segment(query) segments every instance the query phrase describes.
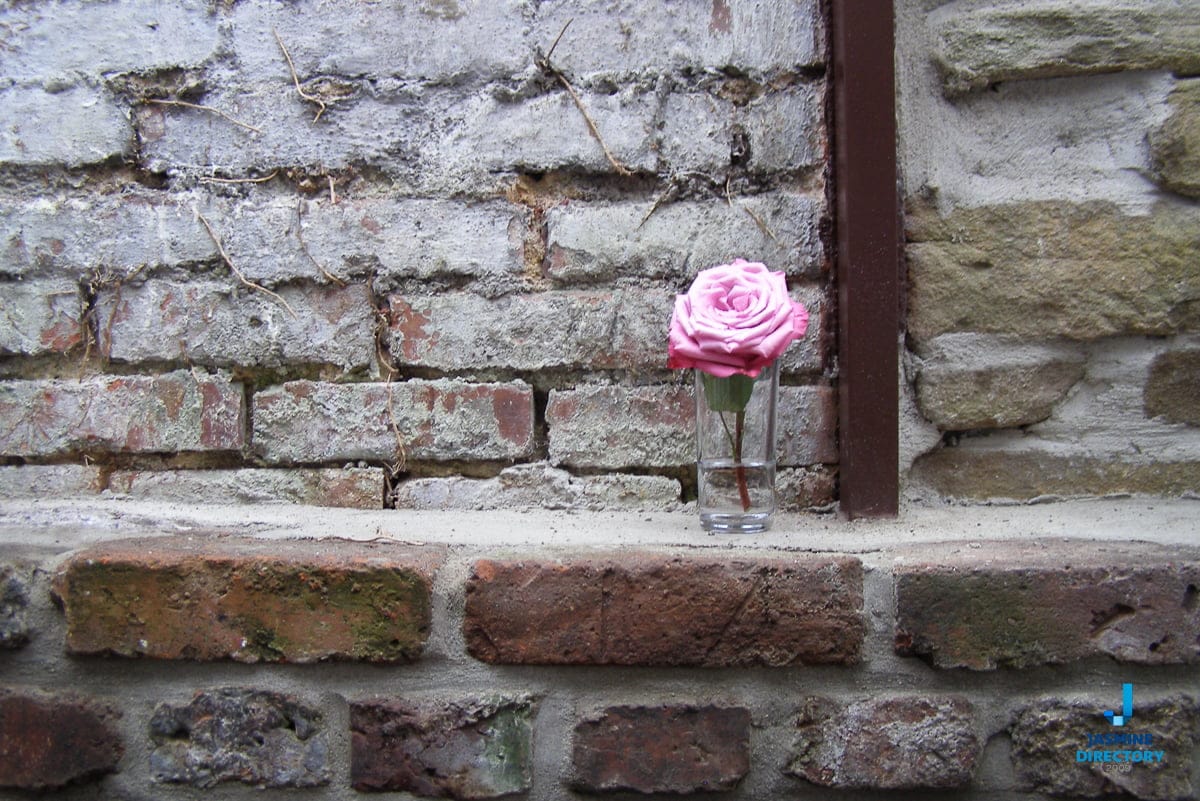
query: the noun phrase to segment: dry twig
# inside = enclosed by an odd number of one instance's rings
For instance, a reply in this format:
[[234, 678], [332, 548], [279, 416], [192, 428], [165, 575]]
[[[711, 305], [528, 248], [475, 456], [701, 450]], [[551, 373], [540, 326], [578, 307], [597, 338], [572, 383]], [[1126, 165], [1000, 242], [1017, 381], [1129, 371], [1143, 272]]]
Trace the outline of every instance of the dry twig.
[[262, 183], [268, 182], [275, 178], [278, 173], [278, 169], [268, 175], [255, 178], [235, 178], [199, 177], [199, 183], [220, 184]]
[[214, 107], [177, 100], [167, 99], [150, 98], [144, 102], [157, 105], [180, 107], [204, 111], [218, 116], [226, 120], [235, 125], [256, 133], [262, 134], [262, 130], [247, 123], [241, 121]]
[[297, 316], [293, 308], [278, 294], [246, 278], [244, 274], [239, 270], [225, 250], [219, 237], [210, 223], [197, 209], [195, 214], [204, 227], [217, 248], [223, 261], [243, 284], [250, 288], [261, 292], [271, 297], [281, 304], [294, 318]]
[[727, 203], [731, 207], [737, 207], [744, 211], [756, 224], [761, 231], [775, 243], [779, 245], [779, 241], [775, 234], [767, 225], [760, 215], [759, 215], [747, 206], [734, 202], [730, 190], [730, 182], [728, 178], [725, 187]]
[[327, 271], [315, 258], [311, 253], [303, 237], [302, 228], [302, 213], [304, 205], [304, 199], [299, 197], [296, 212], [296, 232], [297, 238], [301, 246], [302, 251], [326, 278], [340, 286], [346, 286], [346, 281], [341, 279]]
[[597, 127], [578, 94], [564, 74], [550, 62], [550, 57], [573, 19], [569, 19], [560, 31], [547, 54], [535, 60], [536, 65], [544, 72], [556, 78], [565, 88], [583, 117], [591, 135], [595, 138], [600, 145], [606, 158], [618, 174], [625, 176], [633, 175], [632, 171], [615, 157], [608, 147]]
[[298, 95], [304, 100], [317, 105], [318, 109], [312, 122], [316, 123], [327, 109], [327, 105], [322, 99], [305, 91], [301, 85], [294, 63], [287, 48], [276, 30], [272, 29], [273, 34], [286, 60]]

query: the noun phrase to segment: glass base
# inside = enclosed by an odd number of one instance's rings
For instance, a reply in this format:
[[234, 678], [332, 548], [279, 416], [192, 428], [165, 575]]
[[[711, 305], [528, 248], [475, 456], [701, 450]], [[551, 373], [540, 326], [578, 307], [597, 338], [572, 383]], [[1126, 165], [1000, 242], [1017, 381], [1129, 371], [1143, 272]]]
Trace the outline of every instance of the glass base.
[[703, 530], [712, 532], [727, 533], [760, 533], [769, 530], [773, 522], [773, 514], [769, 512], [752, 512], [746, 513], [700, 513], [700, 520]]

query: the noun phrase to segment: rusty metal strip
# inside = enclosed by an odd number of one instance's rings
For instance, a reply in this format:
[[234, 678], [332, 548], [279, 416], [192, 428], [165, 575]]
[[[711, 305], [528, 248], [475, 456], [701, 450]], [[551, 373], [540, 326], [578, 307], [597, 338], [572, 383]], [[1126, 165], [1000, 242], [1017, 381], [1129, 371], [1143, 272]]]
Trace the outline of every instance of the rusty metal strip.
[[893, 0], [829, 0], [833, 162], [835, 261], [838, 304], [840, 503], [843, 514], [851, 518], [893, 516], [898, 512], [899, 485], [898, 454], [898, 346], [900, 330], [900, 207], [897, 186]]

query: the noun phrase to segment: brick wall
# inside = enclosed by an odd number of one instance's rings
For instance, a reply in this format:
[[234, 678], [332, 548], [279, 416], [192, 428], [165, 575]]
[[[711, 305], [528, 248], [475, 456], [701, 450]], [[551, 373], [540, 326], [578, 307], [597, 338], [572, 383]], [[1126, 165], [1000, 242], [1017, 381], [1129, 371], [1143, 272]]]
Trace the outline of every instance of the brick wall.
[[912, 496], [1020, 500], [1130, 493], [1193, 495], [1200, 489], [1200, 418], [1195, 387], [1200, 386], [1200, 323], [1196, 302], [1199, 290], [1200, 80], [1195, 3], [937, 2], [906, 0], [897, 4], [901, 145], [906, 197], [910, 419], [904, 435]]
[[[625, 791], [750, 799], [826, 797], [829, 790], [892, 791], [952, 790], [961, 798], [1100, 796], [1120, 791], [1139, 800], [1196, 798], [1200, 736], [1200, 696], [1195, 678], [1200, 655], [1200, 552], [1195, 547], [1044, 538], [899, 545], [862, 552], [640, 547], [606, 550], [521, 545], [403, 544], [393, 538], [285, 540], [194, 533], [127, 540], [115, 529], [78, 548], [7, 546], [0, 557], [0, 788], [63, 789], [54, 796], [124, 798], [240, 797], [238, 788], [266, 787], [305, 798], [348, 799], [379, 791], [407, 791], [418, 797], [495, 798], [519, 792], [536, 801]], [[1126, 766], [1078, 762], [1077, 752], [1118, 748], [1089, 745], [1088, 734], [1117, 731], [1101, 713], [1119, 707], [1122, 682], [1135, 683], [1134, 716], [1123, 731], [1152, 736], [1153, 763]], [[551, 535], [555, 524], [598, 526], [601, 516], [526, 521], [528, 542]], [[370, 537], [369, 520], [343, 519], [342, 536]], [[484, 527], [488, 513], [460, 513], [457, 525]], [[48, 544], [45, 533], [26, 527], [24, 539]]]
[[816, 0], [756, 4], [456, 2], [395, 4], [117, 1], [19, 4], [0, 11], [0, 129], [0, 453], [6, 494], [106, 494], [147, 498], [304, 502], [328, 505], [469, 508], [519, 506], [675, 508], [695, 494], [688, 377], [664, 369], [671, 298], [702, 268], [745, 255], [787, 272], [791, 287], [814, 311], [812, 334], [786, 357], [781, 466], [785, 508], [825, 506], [835, 499], [836, 457], [825, 228], [824, 27]]

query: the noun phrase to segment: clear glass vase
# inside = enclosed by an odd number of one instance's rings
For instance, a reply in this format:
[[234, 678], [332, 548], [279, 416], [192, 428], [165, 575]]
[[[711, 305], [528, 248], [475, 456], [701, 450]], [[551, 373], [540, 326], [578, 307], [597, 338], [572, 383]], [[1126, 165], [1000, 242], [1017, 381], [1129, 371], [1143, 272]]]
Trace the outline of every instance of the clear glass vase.
[[696, 369], [695, 376], [699, 510], [703, 530], [725, 532], [761, 532], [770, 529], [777, 506], [775, 490], [778, 365], [775, 361], [754, 379], [744, 376], [717, 378]]

